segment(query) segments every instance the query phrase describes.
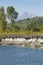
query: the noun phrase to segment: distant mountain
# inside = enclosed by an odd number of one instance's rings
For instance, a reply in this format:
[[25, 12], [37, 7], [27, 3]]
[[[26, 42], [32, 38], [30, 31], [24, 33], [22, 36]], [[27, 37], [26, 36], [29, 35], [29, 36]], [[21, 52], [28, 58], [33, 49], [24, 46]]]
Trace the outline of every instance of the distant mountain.
[[21, 20], [34, 17], [34, 15], [32, 14], [28, 14], [28, 12], [23, 13], [20, 17], [19, 15], [18, 20]]

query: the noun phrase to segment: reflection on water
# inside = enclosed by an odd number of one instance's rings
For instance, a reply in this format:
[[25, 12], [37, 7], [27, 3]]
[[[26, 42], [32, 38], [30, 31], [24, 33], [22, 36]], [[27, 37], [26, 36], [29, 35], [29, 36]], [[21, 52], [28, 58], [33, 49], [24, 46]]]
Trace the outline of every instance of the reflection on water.
[[10, 47], [8, 46], [0, 46], [0, 65], [43, 65], [43, 50], [36, 49], [24, 48], [11, 46]]

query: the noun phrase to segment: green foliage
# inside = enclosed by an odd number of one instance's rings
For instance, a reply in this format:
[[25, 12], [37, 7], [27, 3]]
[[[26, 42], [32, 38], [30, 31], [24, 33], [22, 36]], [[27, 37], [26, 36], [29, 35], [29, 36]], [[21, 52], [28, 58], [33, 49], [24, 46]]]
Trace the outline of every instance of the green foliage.
[[25, 30], [34, 31], [32, 32], [37, 31], [39, 31], [37, 32], [43, 31], [43, 17], [33, 17], [35, 18], [31, 18], [28, 20], [29, 19], [24, 20], [20, 20], [17, 24], [21, 27], [19, 28], [23, 28], [20, 30]]
[[[18, 15], [18, 12], [15, 11], [15, 8], [13, 6], [9, 6], [7, 7], [6, 12], [7, 12], [7, 16], [5, 12], [4, 7], [0, 7], [0, 32], [7, 32], [7, 33], [10, 33], [10, 32], [18, 32], [19, 34], [23, 34], [24, 33], [25, 34], [25, 33], [27, 34], [31, 32], [32, 34], [34, 34], [33, 32], [40, 32], [43, 31], [43, 17], [39, 17], [38, 16], [33, 18], [28, 18], [23, 20], [16, 21]], [[9, 19], [6, 23], [6, 18]], [[7, 23], [10, 20], [10, 22], [9, 23]], [[30, 32], [27, 31], [30, 31]], [[22, 32], [22, 31], [24, 31]], [[18, 31], [19, 31], [19, 32]], [[20, 31], [21, 31], [21, 32]], [[20, 32], [20, 33], [19, 33]]]
[[0, 32], [4, 31], [6, 28], [6, 15], [5, 14], [4, 7], [1, 7], [0, 10]]
[[17, 25], [14, 25], [15, 31], [19, 31], [20, 29], [21, 28]]
[[17, 20], [18, 12], [16, 12], [14, 7], [13, 6], [9, 6], [8, 8], [7, 6], [7, 17], [9, 18], [11, 22], [15, 22], [16, 18]]

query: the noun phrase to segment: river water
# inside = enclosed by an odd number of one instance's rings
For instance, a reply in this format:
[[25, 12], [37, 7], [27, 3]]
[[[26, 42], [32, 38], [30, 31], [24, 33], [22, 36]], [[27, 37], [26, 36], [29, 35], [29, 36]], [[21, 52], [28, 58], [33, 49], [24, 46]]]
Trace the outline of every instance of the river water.
[[0, 65], [43, 65], [43, 50], [36, 49], [26, 48], [19, 47], [13, 46], [0, 46]]

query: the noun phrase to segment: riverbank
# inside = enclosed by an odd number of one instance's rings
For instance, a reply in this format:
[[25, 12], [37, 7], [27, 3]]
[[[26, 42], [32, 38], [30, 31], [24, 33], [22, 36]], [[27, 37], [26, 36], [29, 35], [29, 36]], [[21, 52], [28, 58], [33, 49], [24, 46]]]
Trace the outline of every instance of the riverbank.
[[11, 35], [7, 36], [4, 36], [0, 37], [0, 45], [10, 45], [23, 47], [34, 48], [43, 49], [43, 36], [35, 36], [29, 35], [31, 36], [26, 36], [14, 35], [11, 36]]
[[0, 45], [10, 45], [23, 47], [36, 48], [41, 48], [39, 49], [43, 48], [43, 32], [36, 32], [24, 31], [21, 32], [21, 31], [16, 32], [18, 31], [14, 32], [9, 33], [11, 32], [8, 33], [4, 32], [5, 33], [0, 33]]
[[43, 36], [43, 31], [35, 32], [37, 31], [30, 31], [27, 30], [23, 31], [16, 31], [10, 32], [12, 31], [8, 32], [0, 32], [0, 36], [6, 36], [13, 35], [16, 36], [14, 35], [25, 36], [31, 36], [29, 35], [34, 36], [32, 35], [39, 36]]

